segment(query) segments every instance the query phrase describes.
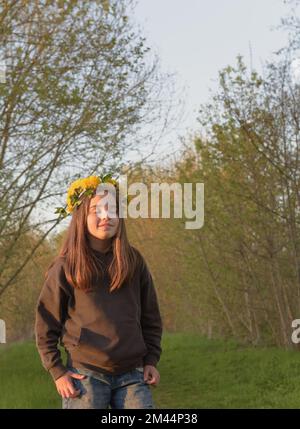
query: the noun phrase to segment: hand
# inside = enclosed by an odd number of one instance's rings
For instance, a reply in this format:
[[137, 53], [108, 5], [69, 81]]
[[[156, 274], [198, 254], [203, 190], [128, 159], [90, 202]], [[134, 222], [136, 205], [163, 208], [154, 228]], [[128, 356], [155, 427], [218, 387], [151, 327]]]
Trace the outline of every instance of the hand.
[[55, 382], [58, 393], [64, 398], [73, 398], [79, 395], [80, 394], [80, 390], [75, 388], [72, 381], [72, 378], [78, 379], [82, 379], [86, 377], [86, 375], [78, 374], [71, 371], [67, 371], [67, 372], [57, 379]]
[[150, 365], [145, 365], [144, 370], [144, 381], [148, 384], [152, 385], [155, 387], [157, 386], [160, 380], [160, 375], [158, 371], [154, 366]]

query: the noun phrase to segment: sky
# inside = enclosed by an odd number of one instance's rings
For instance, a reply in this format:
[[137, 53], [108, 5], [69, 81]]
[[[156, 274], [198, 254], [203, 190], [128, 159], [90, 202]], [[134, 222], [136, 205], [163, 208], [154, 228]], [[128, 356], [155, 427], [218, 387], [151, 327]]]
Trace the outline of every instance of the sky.
[[288, 14], [290, 7], [281, 0], [137, 0], [134, 19], [146, 39], [146, 44], [159, 55], [162, 72], [176, 73], [176, 88], [185, 90], [185, 112], [184, 119], [168, 137], [162, 138], [160, 143], [161, 147], [169, 148], [168, 143], [172, 142], [176, 148], [179, 143], [178, 134], [184, 135], [186, 130], [196, 130], [200, 127], [196, 120], [198, 110], [201, 103], [205, 103], [209, 96], [209, 88], [213, 89], [216, 85], [219, 71], [228, 65], [236, 65], [236, 55], [241, 54], [244, 58], [245, 63], [260, 72], [263, 61], [272, 58], [272, 53], [285, 45], [287, 41], [287, 34], [281, 29], [275, 29], [280, 23], [280, 19]]

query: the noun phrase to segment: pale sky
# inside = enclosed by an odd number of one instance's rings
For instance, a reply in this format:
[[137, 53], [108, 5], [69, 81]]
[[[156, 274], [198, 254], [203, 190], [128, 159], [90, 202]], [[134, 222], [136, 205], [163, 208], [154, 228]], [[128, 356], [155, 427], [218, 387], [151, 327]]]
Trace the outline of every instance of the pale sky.
[[[135, 20], [146, 39], [148, 45], [159, 55], [162, 71], [176, 73], [177, 88], [186, 87], [185, 96], [186, 109], [185, 120], [183, 124], [179, 124], [177, 133], [173, 133], [171, 138], [176, 145], [178, 133], [185, 134], [184, 130], [188, 127], [192, 130], [199, 127], [196, 121], [199, 105], [207, 100], [209, 93], [208, 88], [213, 87], [218, 77], [218, 71], [228, 65], [235, 65], [237, 55], [241, 54], [248, 65], [250, 64], [250, 45], [252, 53], [252, 67], [260, 71], [262, 62], [271, 58], [273, 52], [286, 44], [287, 36], [283, 30], [272, 30], [272, 27], [279, 26], [280, 18], [288, 15], [289, 7], [283, 0], [137, 0], [135, 15]], [[161, 144], [165, 144], [167, 139], [162, 139]]]

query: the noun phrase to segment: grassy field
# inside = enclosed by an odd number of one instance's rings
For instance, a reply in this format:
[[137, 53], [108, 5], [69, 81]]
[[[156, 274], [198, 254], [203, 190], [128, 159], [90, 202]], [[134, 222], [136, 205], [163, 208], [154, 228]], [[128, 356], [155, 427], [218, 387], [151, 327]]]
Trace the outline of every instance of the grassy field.
[[[163, 352], [158, 367], [161, 377], [159, 385], [151, 388], [157, 408], [295, 408], [300, 408], [300, 352], [279, 350], [271, 348], [251, 348], [243, 346], [231, 341], [210, 340], [194, 335], [164, 333], [162, 344]], [[1, 387], [0, 408], [61, 408], [61, 399], [49, 374], [42, 368], [38, 354], [33, 341], [6, 346], [0, 344], [0, 383]]]

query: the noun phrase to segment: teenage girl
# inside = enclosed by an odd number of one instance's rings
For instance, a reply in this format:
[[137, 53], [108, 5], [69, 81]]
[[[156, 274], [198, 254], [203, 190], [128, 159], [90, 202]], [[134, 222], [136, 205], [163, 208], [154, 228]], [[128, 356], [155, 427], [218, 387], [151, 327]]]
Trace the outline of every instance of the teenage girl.
[[[84, 183], [90, 193], [80, 198], [80, 204], [73, 207], [72, 216], [62, 247], [58, 255], [47, 270], [44, 283], [37, 303], [35, 329], [36, 343], [44, 368], [50, 373], [61, 396], [63, 408], [112, 408], [116, 409], [129, 408], [155, 408], [150, 386], [157, 386], [161, 377], [156, 367], [161, 355], [162, 320], [152, 276], [142, 254], [128, 242], [124, 219], [119, 216], [119, 201], [117, 188], [116, 209], [117, 217], [110, 217], [107, 203], [99, 212], [99, 203], [102, 197], [96, 193], [96, 185], [88, 187], [88, 177]], [[58, 343], [65, 347], [67, 359], [66, 364], [63, 363]]]

